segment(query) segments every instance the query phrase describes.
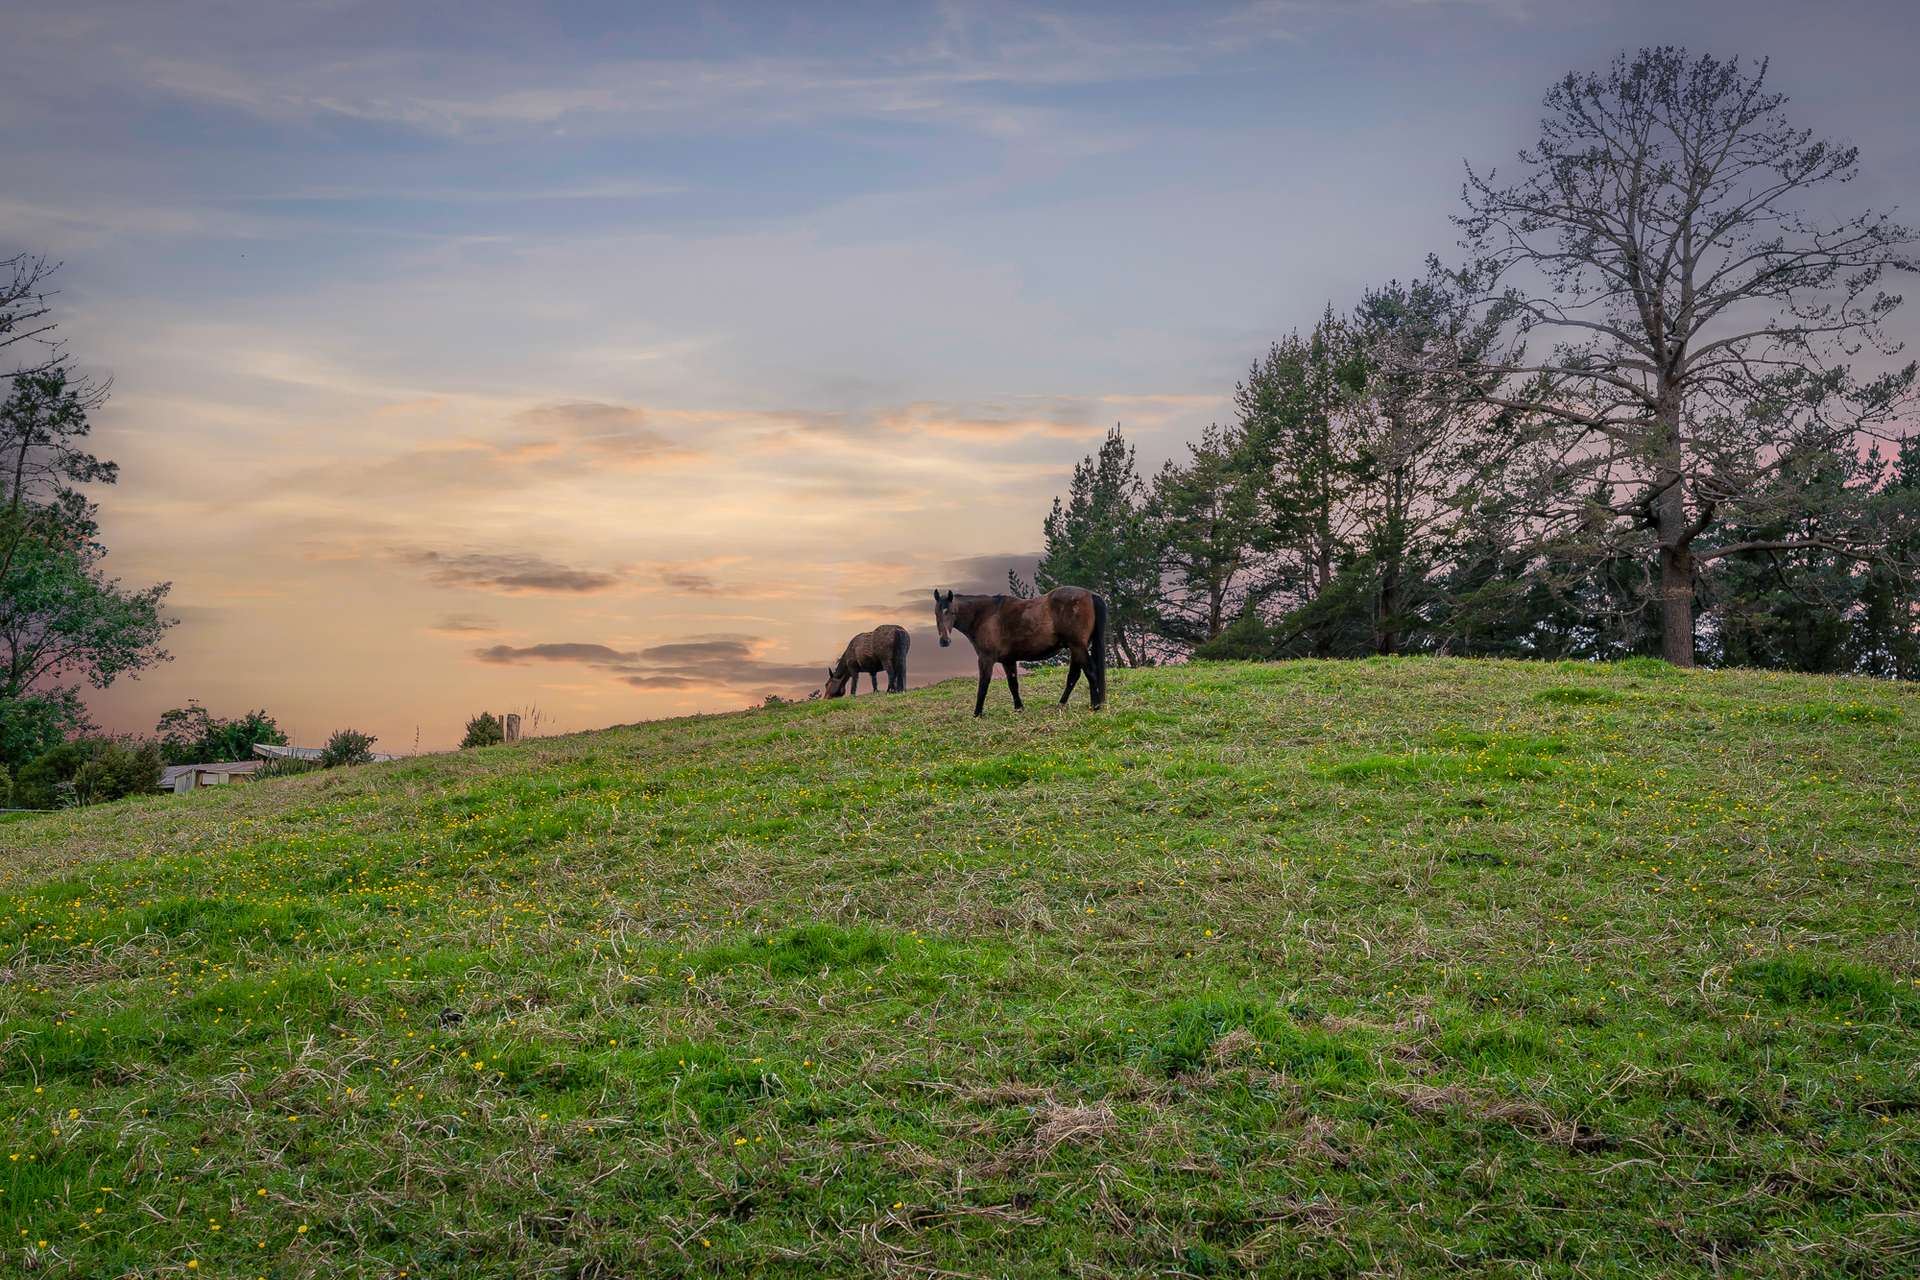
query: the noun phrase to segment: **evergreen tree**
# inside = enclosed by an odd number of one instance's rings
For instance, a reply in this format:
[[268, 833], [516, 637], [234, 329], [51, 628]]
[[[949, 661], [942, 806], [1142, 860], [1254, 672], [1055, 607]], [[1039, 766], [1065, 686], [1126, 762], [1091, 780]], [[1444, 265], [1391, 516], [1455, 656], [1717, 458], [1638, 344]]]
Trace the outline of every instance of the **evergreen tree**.
[[1372, 649], [1381, 655], [1424, 646], [1425, 637], [1409, 641], [1409, 633], [1421, 629], [1434, 601], [1432, 577], [1452, 556], [1454, 537], [1484, 484], [1498, 479], [1485, 446], [1487, 413], [1482, 399], [1492, 382], [1482, 371], [1499, 331], [1496, 323], [1474, 320], [1439, 281], [1427, 281], [1408, 286], [1396, 281], [1366, 293], [1348, 325], [1356, 367], [1342, 412], [1353, 454], [1341, 500], [1350, 513], [1357, 559], [1350, 571], [1372, 573]]
[[[1273, 345], [1234, 392], [1242, 447], [1257, 484], [1261, 511], [1253, 546], [1270, 567], [1259, 593], [1287, 613], [1298, 612], [1331, 586], [1351, 548], [1351, 525], [1340, 498], [1355, 469], [1348, 442], [1341, 433], [1340, 411], [1360, 372], [1347, 333], [1329, 307], [1318, 326], [1306, 337], [1295, 334]], [[1334, 654], [1335, 630], [1324, 617], [1305, 635], [1309, 650], [1320, 657]]]
[[489, 712], [482, 712], [467, 722], [464, 735], [460, 745], [461, 749], [498, 745], [504, 742], [504, 729], [499, 719]]
[[1159, 647], [1155, 637], [1160, 601], [1158, 559], [1145, 512], [1146, 490], [1137, 470], [1134, 450], [1115, 425], [1097, 452], [1077, 464], [1065, 499], [1056, 498], [1044, 525], [1044, 551], [1034, 578], [1041, 592], [1063, 585], [1077, 585], [1102, 594], [1107, 602], [1110, 647], [1121, 665], [1140, 666], [1154, 659]]
[[1158, 621], [1160, 634], [1183, 646], [1198, 646], [1216, 638], [1253, 603], [1258, 560], [1254, 547], [1260, 510], [1258, 476], [1249, 468], [1240, 433], [1211, 425], [1191, 444], [1184, 464], [1168, 462], [1153, 482], [1147, 531], [1159, 550], [1164, 590]]

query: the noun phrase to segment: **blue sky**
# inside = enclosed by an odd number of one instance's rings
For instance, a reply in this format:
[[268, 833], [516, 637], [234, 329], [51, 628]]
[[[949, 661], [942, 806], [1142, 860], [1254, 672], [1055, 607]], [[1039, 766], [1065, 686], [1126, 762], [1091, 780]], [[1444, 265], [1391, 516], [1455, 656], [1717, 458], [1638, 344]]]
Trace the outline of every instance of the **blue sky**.
[[[1910, 4], [1293, 2], [1209, 6], [71, 3], [11, 17], [9, 76], [0, 82], [0, 250], [29, 247], [64, 259], [62, 307], [75, 359], [116, 381], [100, 434], [126, 476], [104, 503], [118, 573], [176, 582], [176, 662], [97, 701], [113, 728], [147, 728], [158, 709], [197, 695], [221, 712], [265, 704], [309, 737], [352, 721], [396, 744], [446, 745], [471, 710], [539, 704], [567, 728], [740, 704], [825, 662], [852, 629], [892, 616], [921, 627], [925, 588], [996, 576], [993, 559], [1033, 550], [1047, 500], [1104, 427], [1120, 420], [1155, 463], [1224, 408], [1235, 378], [1271, 339], [1450, 248], [1462, 163], [1499, 164], [1525, 141], [1551, 79], [1646, 43], [1767, 56], [1806, 124], [1862, 144], [1865, 171], [1847, 199], [1881, 207], [1920, 203]], [[923, 644], [918, 677], [947, 673]]]

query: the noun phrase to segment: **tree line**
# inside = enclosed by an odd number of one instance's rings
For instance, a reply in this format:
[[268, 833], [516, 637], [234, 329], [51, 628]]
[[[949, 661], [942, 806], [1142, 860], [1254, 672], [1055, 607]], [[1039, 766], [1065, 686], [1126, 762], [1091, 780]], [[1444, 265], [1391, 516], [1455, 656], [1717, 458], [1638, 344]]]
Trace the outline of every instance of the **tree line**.
[[1915, 271], [1915, 232], [1880, 213], [1833, 214], [1836, 192], [1859, 172], [1857, 150], [1794, 124], [1766, 66], [1658, 48], [1616, 58], [1603, 73], [1566, 75], [1547, 93], [1539, 137], [1509, 176], [1467, 168], [1457, 262], [1431, 256], [1417, 278], [1365, 290], [1357, 303], [1271, 345], [1234, 389], [1233, 412], [1150, 477], [1117, 426], [1081, 465], [1047, 517], [1035, 584], [1009, 577], [1016, 592], [1073, 581], [1105, 592], [1121, 661], [1420, 653], [1603, 659], [1645, 654], [1670, 660], [1920, 679], [1920, 435], [1912, 428], [1916, 369], [1885, 330], [1901, 298], [1884, 287], [1891, 275]]

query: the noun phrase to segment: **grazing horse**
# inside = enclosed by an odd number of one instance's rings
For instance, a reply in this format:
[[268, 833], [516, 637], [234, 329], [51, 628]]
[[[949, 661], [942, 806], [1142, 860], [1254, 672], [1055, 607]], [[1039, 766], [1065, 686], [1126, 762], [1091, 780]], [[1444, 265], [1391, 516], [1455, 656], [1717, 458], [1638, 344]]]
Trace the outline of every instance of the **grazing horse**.
[[906, 661], [910, 640], [908, 632], [898, 625], [887, 624], [853, 637], [836, 664], [828, 669], [825, 692], [828, 698], [857, 694], [858, 674], [869, 673], [874, 691], [879, 690], [879, 673], [884, 670], [888, 676], [887, 692], [903, 692], [906, 687]]
[[1080, 587], [1062, 586], [1037, 599], [933, 592], [940, 645], [950, 645], [950, 633], [957, 629], [971, 641], [979, 660], [979, 681], [974, 716], [980, 716], [996, 664], [1003, 666], [1016, 711], [1023, 708], [1018, 685], [1017, 662], [1047, 658], [1065, 648], [1072, 662], [1060, 704], [1065, 705], [1082, 673], [1086, 673], [1093, 710], [1104, 707], [1106, 692], [1106, 603], [1103, 597]]

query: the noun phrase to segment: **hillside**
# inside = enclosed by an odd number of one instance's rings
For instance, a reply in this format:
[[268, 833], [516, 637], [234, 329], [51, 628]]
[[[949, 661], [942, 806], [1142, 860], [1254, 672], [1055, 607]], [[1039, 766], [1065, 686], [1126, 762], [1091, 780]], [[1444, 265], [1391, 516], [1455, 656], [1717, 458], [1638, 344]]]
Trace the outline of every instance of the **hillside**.
[[1021, 717], [997, 685], [984, 722], [970, 720], [971, 685], [656, 724], [138, 802], [0, 826], [0, 1271], [31, 1276], [455, 1277], [745, 1275], [1913, 1274], [1920, 1256], [1920, 939], [1916, 927], [1920, 691], [1865, 682], [1668, 668], [1403, 660], [1115, 671], [1109, 712], [1057, 708], [1058, 669], [1032, 676]]

